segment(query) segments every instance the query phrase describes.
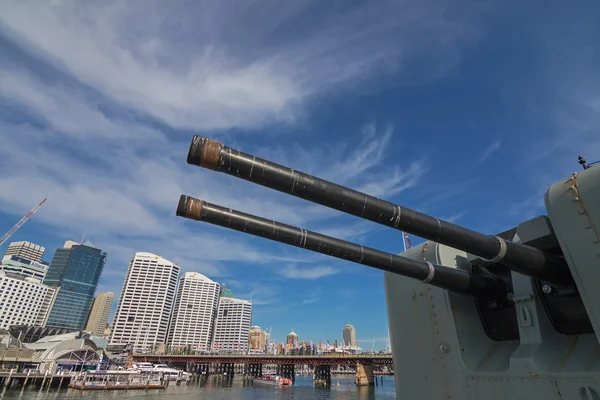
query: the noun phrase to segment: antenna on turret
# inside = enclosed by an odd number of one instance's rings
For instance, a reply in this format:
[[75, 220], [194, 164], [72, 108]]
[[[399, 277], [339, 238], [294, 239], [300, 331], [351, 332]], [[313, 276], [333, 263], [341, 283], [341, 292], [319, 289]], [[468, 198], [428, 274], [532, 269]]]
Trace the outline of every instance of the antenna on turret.
[[587, 164], [586, 160], [581, 156], [578, 156], [578, 161], [581, 166], [582, 164], [582, 166], [584, 170], [589, 168], [593, 165], [600, 163], [600, 160]]

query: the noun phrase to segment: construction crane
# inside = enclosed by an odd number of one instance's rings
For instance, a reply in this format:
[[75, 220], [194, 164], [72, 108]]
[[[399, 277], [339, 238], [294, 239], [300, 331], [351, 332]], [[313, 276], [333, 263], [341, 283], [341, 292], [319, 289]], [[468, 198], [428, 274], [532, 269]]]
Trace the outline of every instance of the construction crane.
[[47, 198], [44, 198], [39, 204], [32, 209], [26, 214], [7, 232], [0, 238], [0, 246], [2, 246], [20, 227], [32, 216], [37, 212], [42, 205], [46, 202]]

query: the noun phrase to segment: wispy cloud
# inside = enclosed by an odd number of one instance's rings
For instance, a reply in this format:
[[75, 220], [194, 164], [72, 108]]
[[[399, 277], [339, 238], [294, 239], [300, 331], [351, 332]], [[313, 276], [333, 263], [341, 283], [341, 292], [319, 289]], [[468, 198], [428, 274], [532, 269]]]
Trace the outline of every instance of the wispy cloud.
[[460, 213], [453, 214], [446, 218], [441, 218], [444, 220], [451, 223], [455, 223], [456, 222], [462, 218], [468, 213], [464, 212], [458, 212]]
[[299, 268], [293, 264], [286, 266], [279, 271], [280, 275], [288, 279], [319, 279], [328, 276], [336, 274], [340, 271], [334, 267], [328, 266], [323, 266], [307, 267]]
[[302, 297], [302, 304], [310, 304], [318, 302], [321, 299], [322, 291], [320, 287], [312, 288], [309, 292], [305, 293]]
[[488, 158], [494, 153], [500, 150], [502, 144], [502, 140], [498, 140], [494, 142], [488, 147], [487, 147], [480, 157], [476, 162], [476, 164], [480, 164]]
[[[294, 121], [297, 102], [317, 92], [360, 82], [376, 74], [407, 68], [425, 54], [434, 68], [409, 70], [413, 78], [428, 79], [439, 76], [455, 66], [465, 38], [476, 36], [477, 19], [482, 9], [471, 4], [459, 13], [448, 13], [450, 7], [441, 2], [390, 1], [376, 6], [364, 3], [342, 8], [313, 1], [293, 3], [267, 2], [258, 7], [242, 2], [227, 6], [209, 1], [190, 2], [184, 6], [155, 1], [148, 1], [144, 9], [122, 2], [103, 2], [90, 7], [73, 0], [51, 5], [44, 3], [13, 3], [4, 7], [0, 19], [4, 33], [36, 54], [108, 98], [178, 128], [207, 129], [262, 125], [272, 121]], [[282, 34], [284, 24], [298, 34]], [[269, 9], [269, 18], [264, 17], [264, 9]], [[322, 16], [315, 19], [314, 12]]]

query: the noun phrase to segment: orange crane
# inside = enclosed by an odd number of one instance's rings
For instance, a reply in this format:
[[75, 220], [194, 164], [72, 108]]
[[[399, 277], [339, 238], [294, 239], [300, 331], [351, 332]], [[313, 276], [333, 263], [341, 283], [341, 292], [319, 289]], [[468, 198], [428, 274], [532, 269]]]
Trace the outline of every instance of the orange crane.
[[44, 198], [37, 206], [32, 209], [26, 214], [7, 232], [0, 238], [0, 246], [2, 246], [20, 227], [32, 216], [37, 212], [42, 205], [46, 202], [47, 198]]

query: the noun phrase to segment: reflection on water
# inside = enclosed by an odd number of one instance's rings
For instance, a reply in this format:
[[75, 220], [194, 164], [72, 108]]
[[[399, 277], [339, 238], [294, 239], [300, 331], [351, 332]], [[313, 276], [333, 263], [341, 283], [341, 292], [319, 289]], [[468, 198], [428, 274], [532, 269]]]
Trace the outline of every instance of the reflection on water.
[[355, 387], [354, 382], [354, 377], [332, 377], [332, 384], [330, 388], [319, 388], [313, 386], [311, 377], [296, 377], [295, 386], [287, 388], [254, 386], [246, 386], [241, 376], [228, 381], [212, 377], [205, 381], [196, 382], [186, 386], [179, 386], [171, 385], [165, 390], [96, 391], [81, 391], [71, 389], [40, 391], [31, 386], [23, 390], [13, 389], [0, 393], [0, 400], [27, 400], [31, 399], [44, 400], [79, 399], [81, 398], [103, 400], [114, 399], [125, 399], [154, 400], [163, 399], [168, 396], [173, 400], [196, 400], [200, 398], [207, 398], [213, 400], [261, 400], [265, 399], [288, 400], [307, 400], [311, 399], [324, 400], [395, 400], [395, 393], [393, 377], [383, 377], [383, 385], [371, 387]]

